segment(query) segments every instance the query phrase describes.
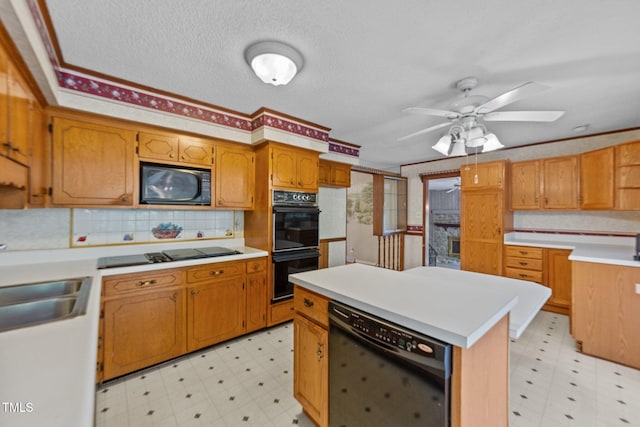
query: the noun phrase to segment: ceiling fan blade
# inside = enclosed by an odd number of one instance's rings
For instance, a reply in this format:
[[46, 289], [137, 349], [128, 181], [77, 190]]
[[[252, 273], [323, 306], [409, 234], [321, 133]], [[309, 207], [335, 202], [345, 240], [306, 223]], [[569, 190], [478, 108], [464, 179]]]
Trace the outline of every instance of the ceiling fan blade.
[[398, 141], [402, 141], [413, 137], [419, 135], [433, 131], [451, 125], [451, 123], [447, 122], [443, 123], [441, 123], [437, 125], [426, 128], [408, 135], [398, 138]]
[[483, 114], [488, 113], [521, 99], [535, 94], [550, 88], [551, 87], [534, 82], [527, 82], [515, 88], [496, 97], [477, 107], [475, 110], [478, 114]]
[[488, 113], [482, 117], [486, 121], [520, 121], [543, 122], [551, 122], [558, 119], [564, 115], [564, 111], [500, 111], [498, 112], [494, 112]]
[[459, 113], [452, 111], [435, 109], [418, 107], [411, 107], [401, 110], [406, 113], [426, 115], [444, 117], [450, 120], [455, 120], [461, 116]]

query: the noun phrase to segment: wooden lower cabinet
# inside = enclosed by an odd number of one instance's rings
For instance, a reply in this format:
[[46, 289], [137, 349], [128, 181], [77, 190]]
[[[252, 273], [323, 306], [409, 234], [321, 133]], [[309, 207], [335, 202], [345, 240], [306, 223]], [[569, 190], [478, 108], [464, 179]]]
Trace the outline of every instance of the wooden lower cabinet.
[[573, 261], [573, 272], [572, 318], [571, 331], [573, 338], [579, 342], [584, 353], [636, 368], [640, 370], [640, 335], [637, 330], [640, 323], [640, 296], [637, 289], [640, 282], [640, 268], [636, 267]]
[[322, 319], [328, 317], [328, 299], [300, 288], [296, 287], [294, 294], [294, 305], [297, 309], [294, 318], [294, 396], [302, 406], [305, 413], [320, 427], [328, 427], [328, 404], [329, 400], [328, 387], [329, 376], [328, 365], [328, 320]]
[[572, 250], [510, 245], [506, 245], [505, 252], [505, 265], [504, 276], [516, 279], [531, 281], [545, 285], [551, 289], [551, 295], [542, 309], [570, 316], [571, 300], [571, 262], [568, 258]]
[[239, 277], [210, 282], [188, 288], [188, 318], [187, 351], [191, 351], [217, 343], [242, 334], [244, 329], [245, 297], [243, 276]]
[[266, 258], [255, 258], [245, 261], [240, 261], [204, 264], [199, 266], [108, 276], [103, 277], [102, 308], [98, 336], [98, 362], [96, 378], [98, 382], [111, 379], [187, 353], [267, 326]]
[[251, 274], [247, 275], [246, 288], [246, 321], [245, 332], [251, 332], [265, 327], [267, 323], [267, 285], [266, 274]]
[[289, 321], [293, 318], [294, 312], [293, 300], [287, 300], [285, 301], [271, 304], [268, 309], [268, 322], [269, 326]]
[[110, 379], [175, 357], [185, 352], [185, 301], [183, 288], [170, 288], [161, 290], [142, 292], [136, 295], [113, 299], [104, 303], [104, 362], [103, 379]]

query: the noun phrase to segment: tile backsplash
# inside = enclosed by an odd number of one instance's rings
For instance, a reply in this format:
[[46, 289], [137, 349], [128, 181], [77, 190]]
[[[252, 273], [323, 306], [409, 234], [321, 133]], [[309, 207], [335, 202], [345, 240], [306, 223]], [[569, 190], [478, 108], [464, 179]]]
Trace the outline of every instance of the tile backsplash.
[[72, 238], [71, 247], [113, 244], [164, 242], [176, 240], [211, 239], [215, 238], [236, 237], [237, 230], [241, 230], [235, 220], [235, 211], [193, 210], [157, 210], [83, 209], [77, 208], [72, 210], [71, 228]]
[[61, 249], [73, 247], [83, 247], [105, 245], [116, 245], [208, 239], [243, 238], [244, 216], [240, 211], [199, 210], [104, 209], [62, 209], [0, 210], [0, 222], [3, 232], [0, 243], [6, 243], [9, 251], [16, 250]]

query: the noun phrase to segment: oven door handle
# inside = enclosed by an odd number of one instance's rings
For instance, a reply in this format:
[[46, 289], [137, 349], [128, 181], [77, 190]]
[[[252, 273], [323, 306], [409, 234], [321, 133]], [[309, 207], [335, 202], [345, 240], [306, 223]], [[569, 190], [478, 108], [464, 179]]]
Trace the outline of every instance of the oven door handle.
[[273, 206], [273, 213], [296, 213], [300, 212], [305, 213], [319, 213], [322, 211], [318, 207], [298, 206]]

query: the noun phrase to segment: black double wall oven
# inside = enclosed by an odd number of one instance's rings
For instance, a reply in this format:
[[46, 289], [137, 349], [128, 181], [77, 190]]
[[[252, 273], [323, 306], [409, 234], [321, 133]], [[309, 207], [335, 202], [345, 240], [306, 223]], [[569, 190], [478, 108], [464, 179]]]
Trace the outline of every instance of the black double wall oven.
[[318, 269], [319, 247], [319, 217], [320, 211], [317, 205], [317, 193], [273, 190], [273, 245], [272, 249], [273, 277], [272, 303], [286, 300], [293, 297], [293, 284], [288, 280], [288, 275]]

